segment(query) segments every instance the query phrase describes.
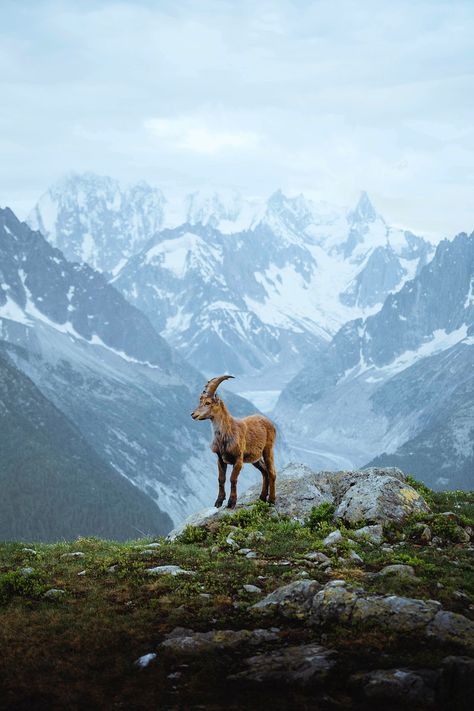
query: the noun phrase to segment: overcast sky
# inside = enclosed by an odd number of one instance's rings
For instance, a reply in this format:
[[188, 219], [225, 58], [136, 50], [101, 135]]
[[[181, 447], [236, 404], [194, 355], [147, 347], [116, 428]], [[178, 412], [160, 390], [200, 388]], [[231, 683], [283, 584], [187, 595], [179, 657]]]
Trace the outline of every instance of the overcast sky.
[[352, 205], [361, 189], [367, 190], [377, 208], [391, 222], [440, 237], [474, 229], [474, 2], [423, 0], [296, 1], [252, 1], [116, 0], [1, 0], [0, 47], [0, 206], [11, 205], [22, 217], [50, 184], [66, 172], [90, 170], [131, 182], [142, 178], [166, 191], [213, 186], [236, 187], [248, 195], [264, 196], [277, 188]]

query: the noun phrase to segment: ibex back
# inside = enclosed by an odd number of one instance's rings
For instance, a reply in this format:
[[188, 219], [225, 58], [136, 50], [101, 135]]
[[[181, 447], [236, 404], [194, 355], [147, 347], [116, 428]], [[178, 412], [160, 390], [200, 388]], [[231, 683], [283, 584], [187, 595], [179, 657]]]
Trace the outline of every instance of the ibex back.
[[197, 420], [211, 419], [214, 435], [211, 445], [212, 451], [216, 453], [218, 458], [218, 471], [219, 491], [215, 506], [220, 508], [225, 498], [226, 465], [233, 465], [230, 481], [231, 490], [227, 506], [234, 509], [237, 499], [237, 479], [244, 463], [252, 463], [262, 474], [262, 487], [260, 499], [271, 503], [275, 503], [275, 484], [276, 474], [274, 464], [273, 448], [276, 436], [276, 428], [270, 420], [262, 415], [253, 415], [239, 419], [232, 417], [222, 400], [215, 394], [217, 388], [222, 381], [234, 377], [226, 374], [209, 380], [200, 396], [199, 405], [190, 415]]

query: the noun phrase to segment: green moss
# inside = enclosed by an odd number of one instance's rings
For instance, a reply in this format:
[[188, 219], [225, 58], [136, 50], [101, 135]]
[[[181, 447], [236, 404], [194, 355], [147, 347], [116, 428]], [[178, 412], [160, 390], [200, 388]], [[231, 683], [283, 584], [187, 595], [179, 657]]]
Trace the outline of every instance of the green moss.
[[335, 506], [328, 502], [323, 502], [318, 506], [312, 508], [309, 515], [305, 521], [305, 525], [312, 531], [319, 531], [324, 524], [331, 524], [332, 522], [335, 510]]
[[15, 597], [19, 597], [33, 599], [38, 599], [43, 595], [47, 588], [42, 580], [41, 576], [36, 573], [24, 574], [20, 571], [11, 571], [0, 575], [0, 605], [4, 605], [12, 601]]
[[433, 508], [435, 504], [434, 496], [434, 492], [428, 487], [423, 483], [417, 480], [410, 475], [406, 475], [406, 482], [420, 494], [425, 500], [430, 507]]

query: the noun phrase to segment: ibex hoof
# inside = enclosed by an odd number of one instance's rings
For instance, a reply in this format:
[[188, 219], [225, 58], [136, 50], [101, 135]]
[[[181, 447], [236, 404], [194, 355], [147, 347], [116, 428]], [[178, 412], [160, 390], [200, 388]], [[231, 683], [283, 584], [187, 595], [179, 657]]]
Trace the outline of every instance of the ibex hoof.
[[264, 502], [268, 501], [267, 500], [267, 496], [265, 495], [260, 495], [259, 499]]
[[223, 499], [217, 499], [214, 505], [217, 508], [221, 507], [223, 502]]
[[231, 499], [230, 497], [227, 504], [227, 508], [231, 509], [235, 508], [236, 504], [236, 499]]
[[272, 498], [268, 498], [268, 503], [271, 505], [275, 505], [275, 498], [271, 499]]

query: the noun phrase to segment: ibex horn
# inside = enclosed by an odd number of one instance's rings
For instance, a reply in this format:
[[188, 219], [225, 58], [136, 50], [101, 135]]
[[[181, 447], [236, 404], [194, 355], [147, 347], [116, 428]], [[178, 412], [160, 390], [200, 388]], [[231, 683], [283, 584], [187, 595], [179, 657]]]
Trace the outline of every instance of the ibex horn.
[[234, 378], [234, 376], [228, 375], [222, 375], [224, 376], [215, 377], [208, 381], [204, 388], [203, 393], [208, 396], [213, 397], [217, 389], [221, 382], [225, 380]]

